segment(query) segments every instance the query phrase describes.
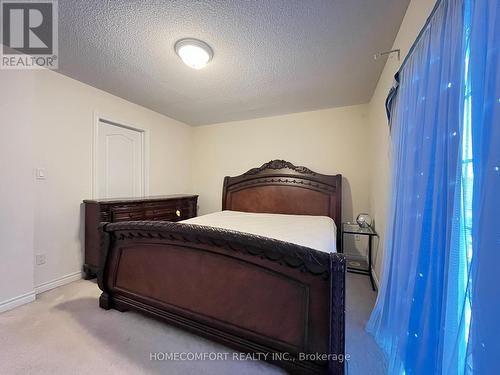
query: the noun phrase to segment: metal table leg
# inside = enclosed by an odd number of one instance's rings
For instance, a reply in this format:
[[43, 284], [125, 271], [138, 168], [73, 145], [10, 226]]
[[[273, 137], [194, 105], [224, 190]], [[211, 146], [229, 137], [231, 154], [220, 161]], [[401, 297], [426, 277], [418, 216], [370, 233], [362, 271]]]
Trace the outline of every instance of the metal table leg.
[[368, 271], [372, 288], [373, 292], [374, 291], [376, 290], [372, 273], [372, 236], [369, 236], [369, 242], [368, 261]]

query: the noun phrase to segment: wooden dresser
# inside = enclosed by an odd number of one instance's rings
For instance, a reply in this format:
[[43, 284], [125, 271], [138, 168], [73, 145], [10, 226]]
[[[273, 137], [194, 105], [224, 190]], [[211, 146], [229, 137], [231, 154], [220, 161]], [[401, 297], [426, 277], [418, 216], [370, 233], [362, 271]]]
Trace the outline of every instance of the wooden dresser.
[[139, 198], [128, 198], [93, 200], [84, 200], [85, 212], [85, 256], [83, 268], [86, 280], [95, 277], [98, 268], [99, 260], [100, 237], [98, 229], [100, 222], [141, 221], [147, 220], [158, 221], [178, 221], [191, 218], [197, 216], [197, 201], [198, 195], [168, 195], [164, 196], [154, 196]]

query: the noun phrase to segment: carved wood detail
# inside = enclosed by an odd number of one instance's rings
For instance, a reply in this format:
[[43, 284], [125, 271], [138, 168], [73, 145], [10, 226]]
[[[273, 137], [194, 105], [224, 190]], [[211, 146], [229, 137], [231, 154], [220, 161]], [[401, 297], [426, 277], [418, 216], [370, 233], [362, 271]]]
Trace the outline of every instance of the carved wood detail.
[[[330, 272], [330, 259], [329, 254], [301, 246], [265, 237], [218, 228], [171, 222], [145, 222], [125, 222], [106, 224], [105, 231], [113, 234], [113, 239], [117, 241], [139, 239], [161, 239], [202, 244], [228, 249], [232, 251], [263, 258], [293, 268], [298, 268], [304, 272], [327, 279]], [[343, 261], [343, 257], [338, 254], [332, 254], [334, 263]], [[106, 249], [100, 252], [105, 256]]]
[[328, 185], [309, 180], [305, 180], [297, 178], [288, 178], [278, 177], [274, 178], [263, 178], [255, 179], [245, 182], [240, 183], [233, 188], [228, 188], [231, 190], [235, 190], [240, 189], [245, 187], [254, 186], [262, 184], [267, 185], [277, 183], [275, 184], [284, 183], [282, 184], [302, 185], [306, 187], [314, 188], [320, 190], [325, 190], [329, 192], [334, 192], [336, 191], [335, 187]]
[[279, 160], [275, 159], [277, 160], [272, 160], [264, 164], [260, 167], [251, 169], [242, 175], [254, 175], [259, 173], [267, 169], [277, 170], [287, 168], [299, 173], [313, 175], [317, 174], [310, 169], [303, 166], [296, 166], [289, 162], [284, 160]]
[[[347, 267], [345, 256], [335, 257], [336, 254], [331, 254], [330, 258], [330, 327], [329, 352], [336, 354], [345, 354], [345, 341], [337, 339], [340, 337], [345, 338], [345, 315], [343, 312], [345, 308], [345, 275]], [[342, 374], [344, 371], [344, 364], [338, 361], [329, 361], [328, 367], [331, 374]]]

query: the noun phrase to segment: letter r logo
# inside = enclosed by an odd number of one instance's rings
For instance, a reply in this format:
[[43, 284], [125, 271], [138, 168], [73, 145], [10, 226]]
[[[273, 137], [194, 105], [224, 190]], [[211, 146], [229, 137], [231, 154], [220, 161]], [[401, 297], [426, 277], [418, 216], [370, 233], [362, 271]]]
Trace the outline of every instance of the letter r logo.
[[14, 49], [9, 53], [16, 53], [29, 54], [46, 55], [53, 53], [53, 3], [49, 1], [29, 2], [7, 1], [1, 1], [2, 19], [2, 39], [3, 45]]

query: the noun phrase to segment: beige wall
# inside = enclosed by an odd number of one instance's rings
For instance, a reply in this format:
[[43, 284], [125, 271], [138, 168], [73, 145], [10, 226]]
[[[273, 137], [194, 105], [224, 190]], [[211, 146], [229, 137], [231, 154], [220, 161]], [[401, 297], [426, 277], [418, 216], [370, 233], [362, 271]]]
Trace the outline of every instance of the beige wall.
[[366, 119], [367, 105], [355, 106], [301, 113], [197, 127], [194, 131], [194, 162], [192, 186], [194, 191], [200, 193], [200, 213], [210, 213], [221, 209], [222, 183], [225, 175], [237, 175], [273, 159], [284, 159], [299, 165], [304, 165], [320, 173], [329, 174], [341, 173], [343, 177], [343, 218], [351, 220], [355, 214], [369, 210], [369, 163], [365, 152], [369, 146]]
[[[189, 172], [191, 168], [192, 127], [149, 110], [51, 71], [0, 71], [0, 81], [2, 85], [1, 116], [2, 135], [1, 160], [10, 162], [2, 164], [2, 184], [0, 225], [2, 232], [13, 230], [13, 234], [2, 242], [2, 255], [6, 248], [13, 256], [3, 256], [0, 267], [9, 267], [23, 282], [23, 292], [27, 286], [40, 290], [61, 280], [79, 277], [82, 263], [83, 230], [81, 200], [92, 197], [92, 135], [95, 112], [111, 120], [122, 122], [147, 130], [150, 134], [150, 171], [149, 194], [160, 194], [189, 192]], [[2, 279], [0, 283], [0, 304], [11, 296], [19, 296], [20, 292]], [[34, 170], [37, 166], [46, 169], [47, 180], [34, 180]], [[46, 265], [33, 266], [34, 254], [46, 254]], [[23, 241], [15, 242], [21, 230]], [[26, 268], [29, 276], [19, 274]], [[5, 273], [0, 269], [0, 278]], [[7, 273], [7, 281], [12, 277]]]
[[371, 150], [370, 155], [371, 186], [369, 195], [370, 205], [370, 211], [374, 218], [377, 231], [380, 236], [377, 246], [377, 251], [375, 263], [376, 276], [380, 279], [384, 251], [383, 246], [386, 228], [390, 175], [389, 154], [390, 150], [389, 143], [389, 132], [385, 108], [385, 100], [393, 81], [393, 77], [424, 24], [434, 5], [436, 0], [412, 0], [409, 6], [393, 46], [393, 49], [401, 49], [401, 61], [397, 60], [394, 55], [388, 60], [379, 81], [374, 94], [368, 106], [368, 114], [369, 134]]
[[[34, 81], [22, 72], [8, 72], [0, 69], [0, 129], [2, 133], [0, 137], [0, 312], [30, 301], [34, 300], [33, 285], [33, 228], [34, 188], [31, 164], [33, 155], [33, 126], [32, 115], [28, 109], [33, 105], [32, 93]], [[19, 81], [23, 81], [23, 85], [19, 85]]]

